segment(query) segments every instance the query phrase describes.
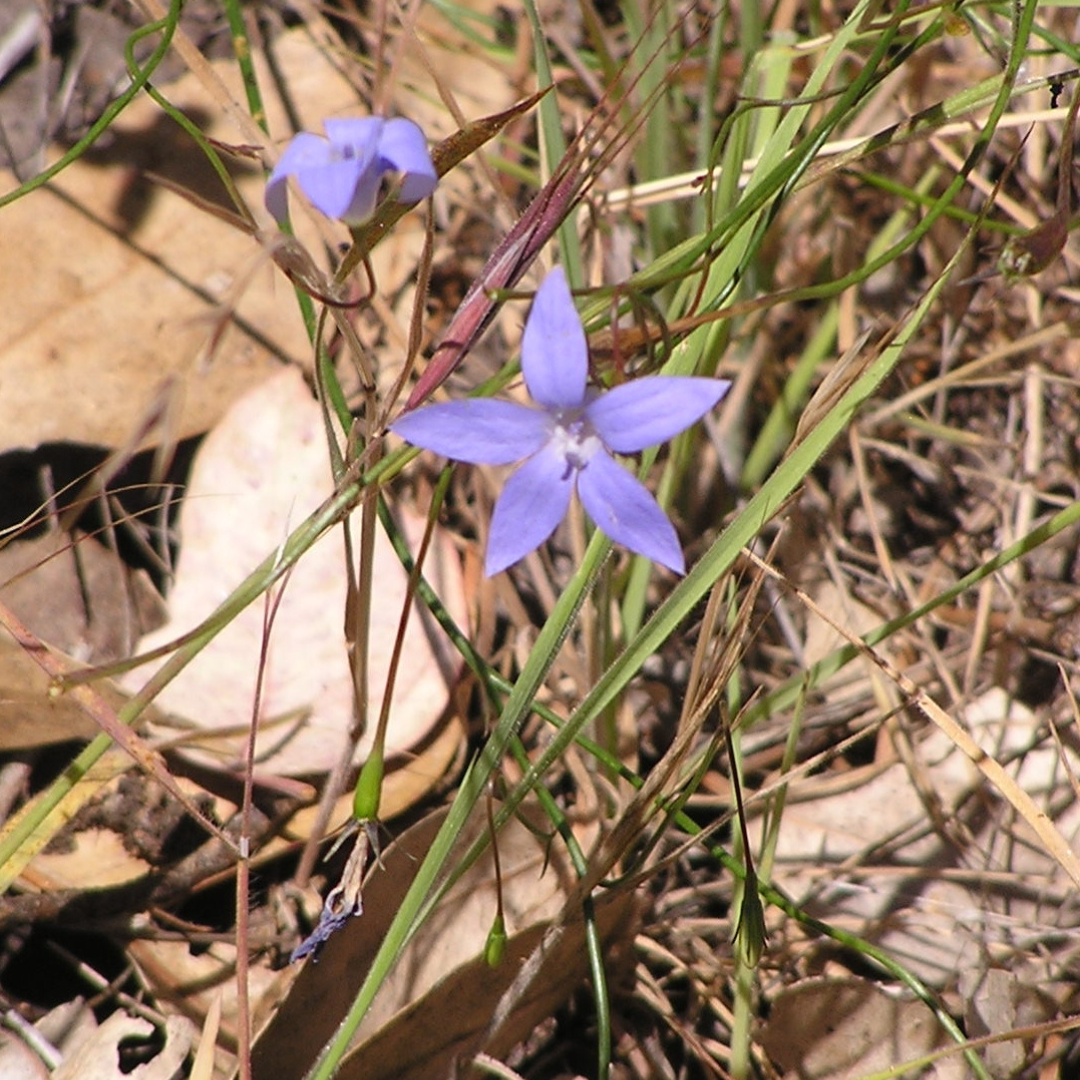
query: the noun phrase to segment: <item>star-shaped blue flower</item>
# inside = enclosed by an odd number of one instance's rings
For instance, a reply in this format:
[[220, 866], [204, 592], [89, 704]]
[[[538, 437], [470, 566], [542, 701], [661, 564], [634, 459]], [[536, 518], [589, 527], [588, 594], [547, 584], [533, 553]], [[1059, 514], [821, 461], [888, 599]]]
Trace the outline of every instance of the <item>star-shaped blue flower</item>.
[[681, 574], [686, 568], [675, 528], [646, 488], [613, 458], [611, 453], [632, 454], [671, 438], [701, 418], [718, 403], [730, 386], [729, 381], [709, 378], [661, 376], [640, 378], [601, 394], [587, 389], [588, 357], [586, 336], [561, 267], [550, 272], [537, 292], [522, 338], [521, 364], [526, 386], [539, 408], [499, 400], [474, 399], [431, 405], [406, 414], [389, 427], [410, 443], [467, 463], [496, 465], [523, 462], [507, 482], [493, 512], [484, 572], [489, 576], [509, 567], [549, 537], [566, 513], [574, 490], [598, 527], [614, 541]]
[[327, 137], [301, 131], [292, 139], [268, 179], [265, 194], [266, 209], [281, 223], [287, 218], [287, 180], [291, 175], [312, 204], [326, 216], [343, 220], [348, 224], [360, 224], [374, 211], [382, 177], [395, 171], [403, 176], [398, 198], [403, 203], [417, 202], [434, 192], [438, 179], [422, 130], [409, 119], [369, 117], [358, 119], [327, 119], [324, 124]]

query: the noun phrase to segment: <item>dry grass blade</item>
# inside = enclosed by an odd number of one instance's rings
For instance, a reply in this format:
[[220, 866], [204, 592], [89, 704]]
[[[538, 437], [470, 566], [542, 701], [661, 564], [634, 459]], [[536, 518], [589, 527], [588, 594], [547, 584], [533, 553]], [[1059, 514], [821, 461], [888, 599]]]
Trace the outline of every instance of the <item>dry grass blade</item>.
[[[178, 27], [174, 34], [173, 45], [191, 71], [195, 74], [216, 103], [240, 132], [245, 143], [262, 148], [264, 153], [275, 156], [263, 130], [238, 102], [210, 63], [183, 29]], [[137, 6], [142, 9], [150, 20], [161, 20], [166, 16], [166, 10], [158, 0], [138, 0]]]
[[[136, 763], [173, 795], [205, 830], [224, 844], [236, 854], [240, 854], [236, 844], [205, 816], [167, 770], [159, 754], [148, 747], [140, 737], [118, 719], [115, 713], [91, 686], [75, 684], [69, 687], [67, 691], [107, 734], [134, 759]], [[0, 621], [32, 658], [56, 681], [69, 675], [71, 665], [52, 653], [44, 643], [35, 635], [4, 605], [0, 603]]]
[[785, 576], [752, 552], [748, 552], [748, 557], [792, 591], [807, 608], [883, 671], [927, 718], [932, 721], [996, 788], [1031, 828], [1053, 858], [1076, 885], [1080, 888], [1080, 861], [1048, 816], [1002, 766], [979, 746], [970, 734], [926, 693], [874, 649], [830, 618], [807, 593], [794, 584]]

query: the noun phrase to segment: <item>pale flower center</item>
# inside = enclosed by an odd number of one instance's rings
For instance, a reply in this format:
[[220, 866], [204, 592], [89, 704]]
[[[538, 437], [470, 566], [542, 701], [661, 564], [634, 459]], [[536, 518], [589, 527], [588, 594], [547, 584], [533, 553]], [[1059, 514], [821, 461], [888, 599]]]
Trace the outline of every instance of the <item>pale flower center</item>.
[[557, 453], [564, 457], [569, 469], [578, 470], [584, 468], [595, 454], [602, 449], [602, 441], [584, 415], [581, 410], [555, 412], [551, 444]]

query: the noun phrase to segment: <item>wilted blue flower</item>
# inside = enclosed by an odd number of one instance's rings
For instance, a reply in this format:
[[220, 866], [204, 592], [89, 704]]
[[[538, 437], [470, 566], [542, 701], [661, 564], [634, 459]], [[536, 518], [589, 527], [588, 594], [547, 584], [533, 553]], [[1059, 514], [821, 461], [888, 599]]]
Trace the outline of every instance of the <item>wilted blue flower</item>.
[[410, 203], [426, 198], [435, 188], [438, 178], [421, 129], [409, 119], [369, 117], [358, 119], [327, 119], [324, 124], [327, 137], [301, 132], [292, 139], [268, 179], [265, 194], [266, 207], [280, 223], [287, 218], [287, 178], [292, 175], [312, 204], [325, 215], [354, 225], [364, 221], [374, 210], [382, 178], [393, 171], [402, 174], [402, 184], [397, 197], [401, 202]]
[[610, 455], [634, 453], [667, 440], [694, 423], [716, 405], [730, 386], [729, 381], [709, 378], [656, 376], [637, 379], [602, 394], [587, 388], [588, 357], [586, 337], [561, 267], [549, 273], [537, 292], [522, 338], [521, 363], [526, 386], [539, 408], [498, 400], [474, 399], [431, 405], [406, 414], [389, 426], [408, 442], [473, 465], [523, 463], [509, 479], [493, 513], [485, 566], [488, 577], [506, 568], [543, 542], [563, 519], [575, 487], [586, 510], [604, 533], [618, 543], [677, 572], [685, 572], [684, 558], [673, 526], [648, 490]]

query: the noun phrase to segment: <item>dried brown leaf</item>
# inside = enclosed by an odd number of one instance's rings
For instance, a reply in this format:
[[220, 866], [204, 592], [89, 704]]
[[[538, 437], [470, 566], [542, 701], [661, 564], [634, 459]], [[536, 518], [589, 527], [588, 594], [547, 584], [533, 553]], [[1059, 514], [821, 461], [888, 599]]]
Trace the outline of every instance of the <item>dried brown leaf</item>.
[[[160, 647], [194, 628], [333, 490], [321, 410], [296, 370], [286, 370], [259, 386], [235, 404], [203, 444], [195, 460], [179, 523], [183, 542], [169, 603], [170, 622], [140, 642], [141, 652]], [[259, 771], [294, 776], [326, 773], [338, 762], [353, 720], [355, 699], [344, 632], [347, 578], [340, 532], [334, 531], [306, 553], [286, 581], [274, 623], [261, 699], [263, 727], [257, 741]], [[235, 619], [159, 695], [157, 705], [187, 720], [204, 750], [198, 756], [209, 763], [241, 761], [255, 695], [264, 630], [264, 605], [255, 602]], [[427, 623], [417, 607], [406, 632], [402, 674], [395, 687], [387, 744], [388, 755], [405, 751], [423, 741], [443, 715], [456, 665], [446, 642]], [[381, 705], [397, 624], [405, 604], [407, 578], [381, 529], [375, 543], [374, 588], [369, 654], [370, 717], [375, 718]], [[460, 565], [448, 536], [437, 532], [425, 566], [429, 579], [461, 626], [466, 620]], [[145, 683], [149, 670], [139, 667], [123, 681], [131, 690]], [[425, 523], [402, 514], [405, 531], [416, 541]], [[374, 733], [370, 728], [357, 753], [366, 753]]]

